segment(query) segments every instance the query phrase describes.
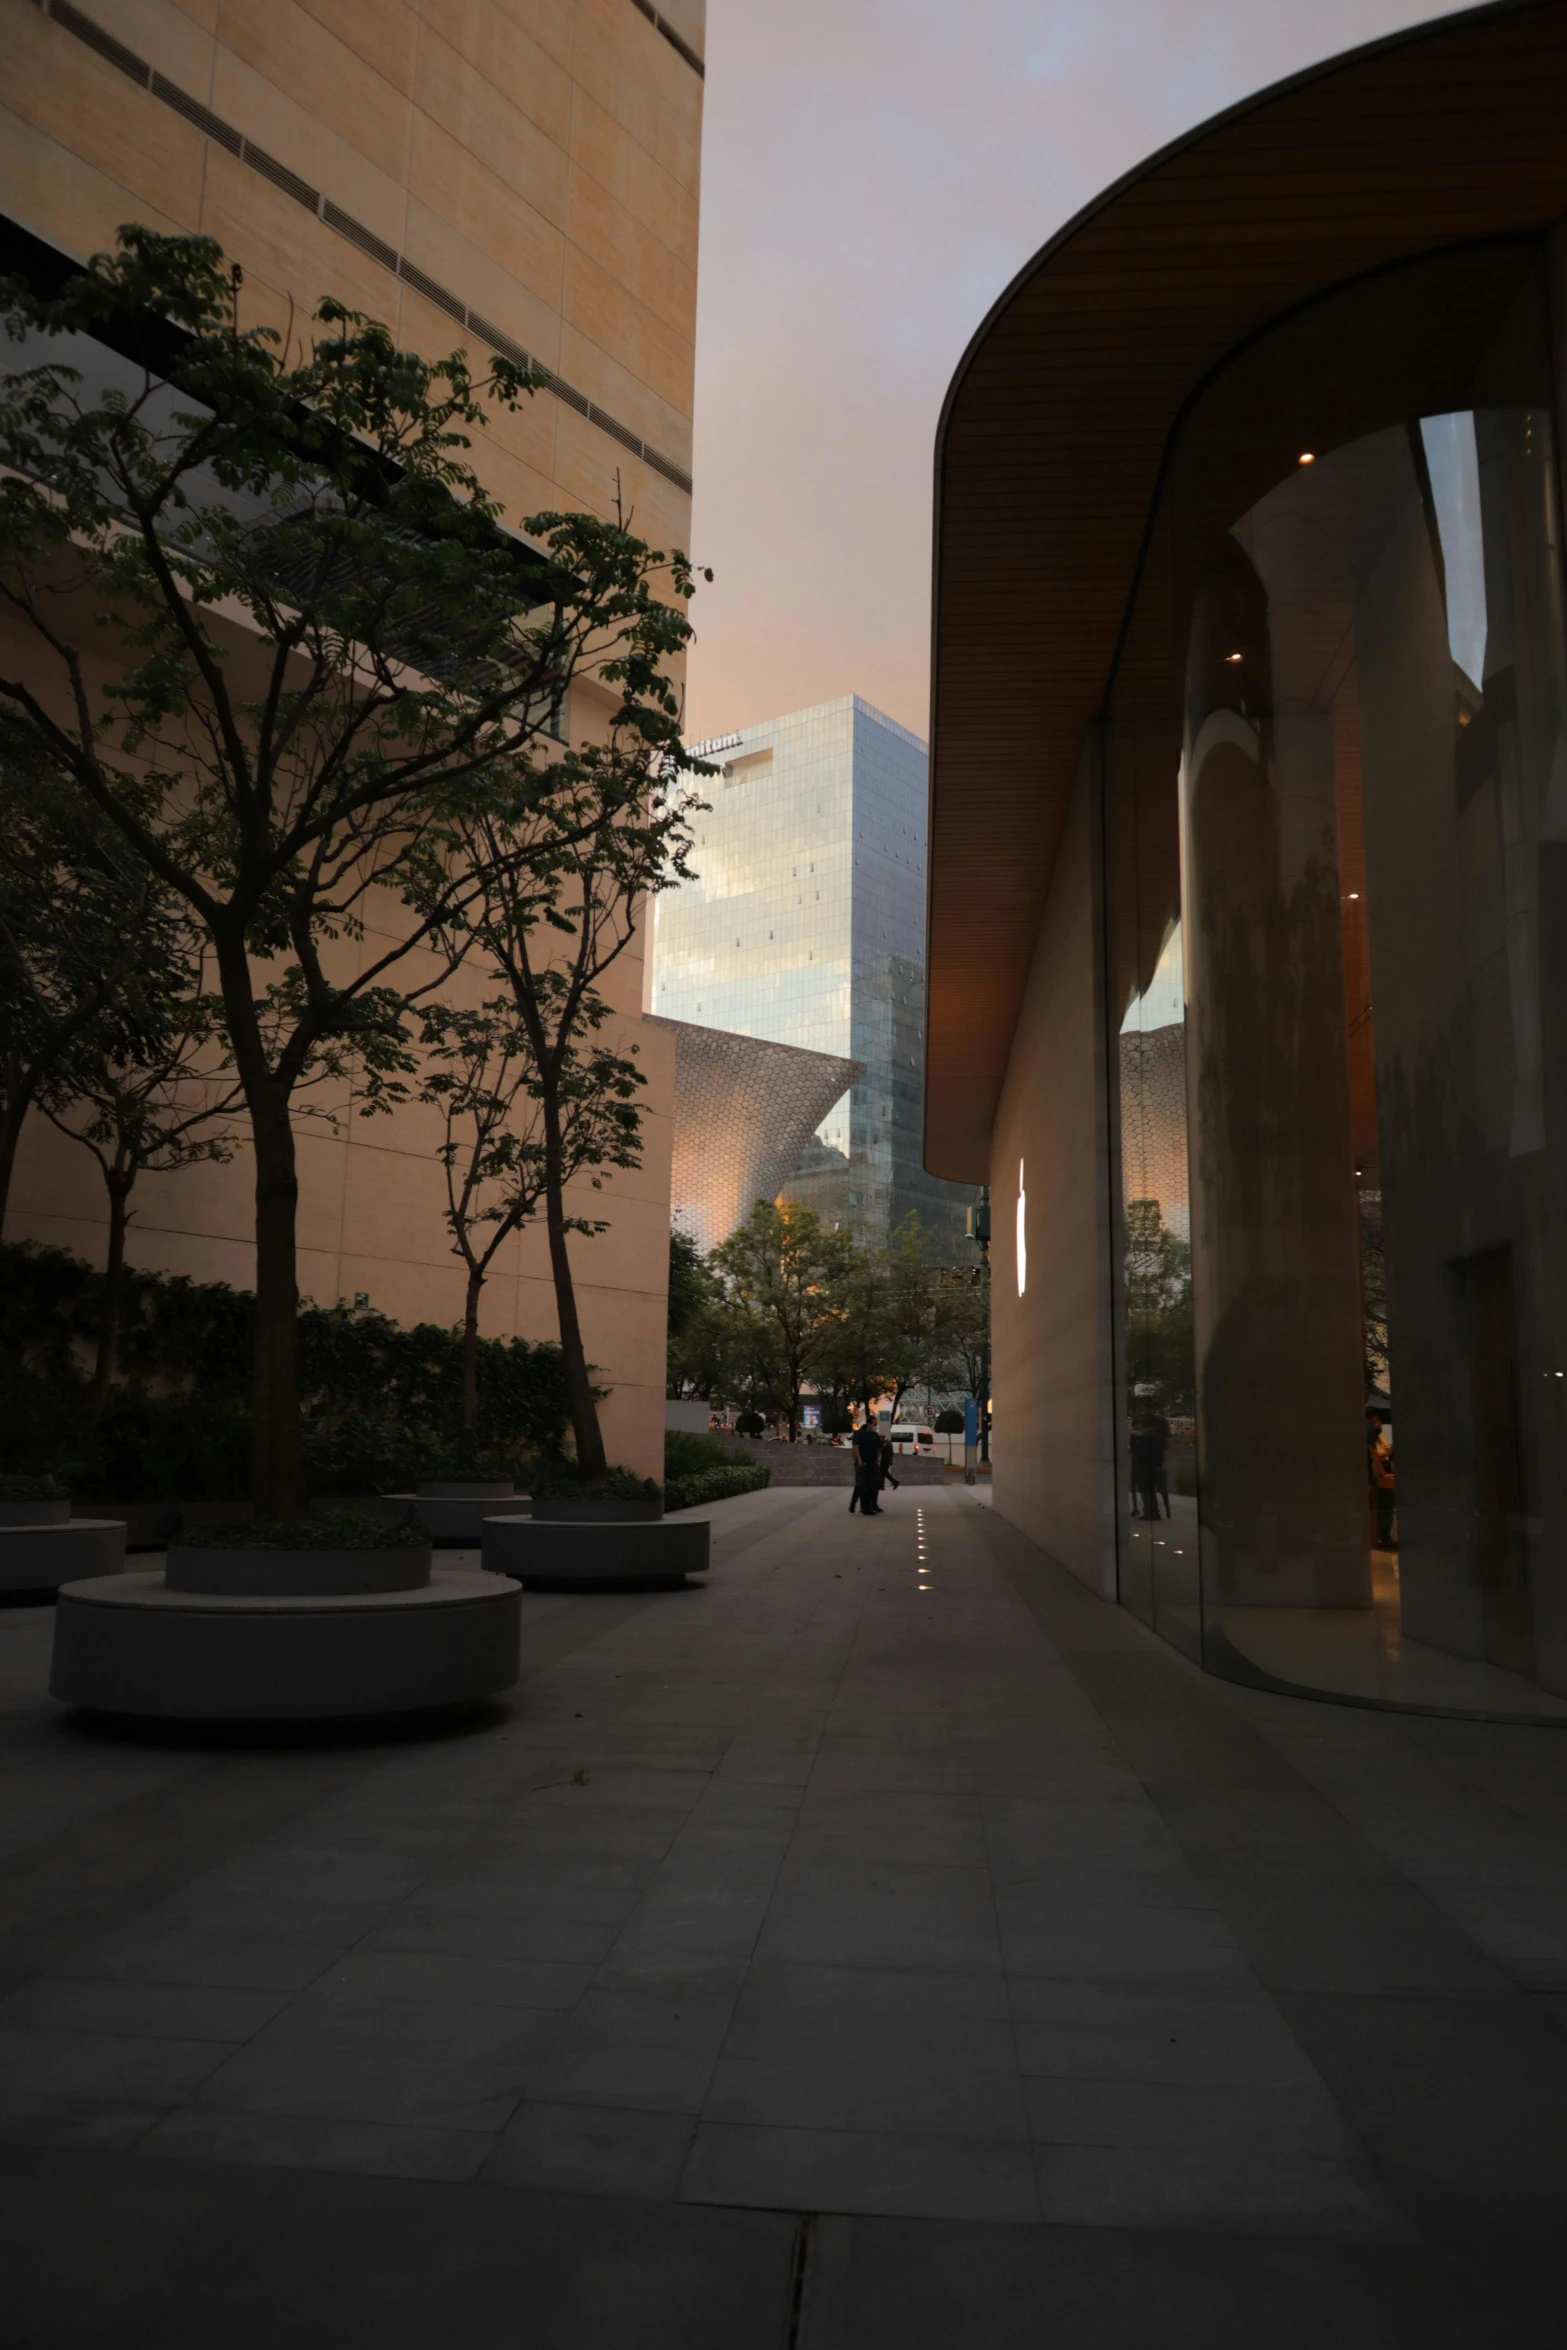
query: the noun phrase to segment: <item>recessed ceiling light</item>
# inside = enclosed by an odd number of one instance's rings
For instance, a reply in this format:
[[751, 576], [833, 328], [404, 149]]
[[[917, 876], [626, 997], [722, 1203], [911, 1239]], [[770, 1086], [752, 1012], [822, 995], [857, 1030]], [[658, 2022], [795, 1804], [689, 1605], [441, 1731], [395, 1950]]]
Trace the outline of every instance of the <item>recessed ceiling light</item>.
[[1310, 465], [1316, 461], [1315, 453], [1308, 451], [1300, 453], [1298, 461], [1300, 465]]
[[1235, 664], [1239, 663], [1243, 660], [1243, 656], [1241, 652], [1237, 651], [1225, 656], [1226, 662], [1230, 664]]

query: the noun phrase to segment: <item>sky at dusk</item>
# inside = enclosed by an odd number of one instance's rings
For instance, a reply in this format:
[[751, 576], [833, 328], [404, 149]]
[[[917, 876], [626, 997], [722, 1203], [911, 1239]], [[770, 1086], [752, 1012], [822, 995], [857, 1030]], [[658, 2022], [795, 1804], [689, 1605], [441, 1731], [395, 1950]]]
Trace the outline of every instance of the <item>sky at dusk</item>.
[[699, 632], [688, 687], [688, 735], [707, 736], [854, 690], [922, 734], [927, 725], [931, 479], [935, 427], [945, 390], [972, 332], [1017, 269], [1087, 200], [1168, 139], [1290, 72], [1382, 33], [1453, 11], [1418, 0], [903, 0], [708, 0], [692, 553], [718, 575], [692, 611]]

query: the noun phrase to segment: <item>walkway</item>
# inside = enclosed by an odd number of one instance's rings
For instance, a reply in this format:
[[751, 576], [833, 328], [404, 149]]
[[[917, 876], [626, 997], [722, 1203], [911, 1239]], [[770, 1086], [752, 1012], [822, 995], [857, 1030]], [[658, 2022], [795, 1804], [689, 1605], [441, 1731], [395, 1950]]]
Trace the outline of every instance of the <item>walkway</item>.
[[48, 1612], [0, 1613], [0, 2207], [10, 2350], [106, 2350], [130, 2343], [306, 2350], [1026, 2350], [1523, 2345], [1560, 2339], [1560, 2247], [1567, 2238], [1567, 1734], [1401, 1718], [1257, 1695], [1205, 1680], [1123, 1613], [1099, 1604], [968, 1493], [906, 1488], [877, 1523], [849, 1519], [842, 1494], [776, 1490], [722, 1506], [711, 1585], [685, 1594], [526, 1601], [526, 1682], [486, 1726], [401, 1743], [219, 1747], [114, 1738], [64, 1719], [45, 1699]]

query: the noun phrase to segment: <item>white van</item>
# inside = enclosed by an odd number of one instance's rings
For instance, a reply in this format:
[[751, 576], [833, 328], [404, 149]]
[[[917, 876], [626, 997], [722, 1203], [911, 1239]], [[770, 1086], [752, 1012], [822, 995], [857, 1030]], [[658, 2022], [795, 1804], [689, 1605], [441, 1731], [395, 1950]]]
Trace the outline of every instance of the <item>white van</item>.
[[888, 1433], [896, 1454], [935, 1454], [935, 1438], [932, 1430], [910, 1424], [893, 1425]]

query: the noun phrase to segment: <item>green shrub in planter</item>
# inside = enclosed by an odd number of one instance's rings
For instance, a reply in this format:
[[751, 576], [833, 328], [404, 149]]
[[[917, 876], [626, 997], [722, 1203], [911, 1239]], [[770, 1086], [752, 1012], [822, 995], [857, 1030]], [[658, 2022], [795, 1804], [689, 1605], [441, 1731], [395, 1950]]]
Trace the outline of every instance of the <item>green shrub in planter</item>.
[[736, 1422], [737, 1433], [743, 1436], [759, 1438], [765, 1433], [765, 1421], [761, 1414], [753, 1410], [745, 1410], [740, 1413]]
[[0, 1503], [19, 1503], [61, 1499], [60, 1491], [52, 1474], [36, 1476], [13, 1474], [0, 1476]]
[[666, 1432], [664, 1451], [665, 1480], [689, 1478], [732, 1467], [736, 1461], [735, 1448], [711, 1436], [680, 1430]]
[[610, 1499], [658, 1502], [662, 1489], [653, 1479], [637, 1477], [624, 1467], [612, 1466], [602, 1478], [583, 1478], [573, 1460], [559, 1459], [535, 1468], [530, 1488], [533, 1497], [543, 1499]]
[[394, 1522], [348, 1512], [332, 1512], [306, 1518], [283, 1520], [248, 1517], [190, 1529], [174, 1537], [169, 1548], [294, 1550], [374, 1550], [428, 1547], [428, 1535], [406, 1520]]
[[771, 1480], [771, 1469], [762, 1463], [729, 1460], [719, 1467], [692, 1475], [667, 1479], [664, 1491], [665, 1514], [715, 1502], [767, 1487]]

